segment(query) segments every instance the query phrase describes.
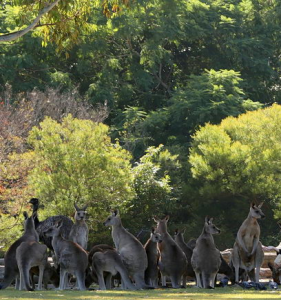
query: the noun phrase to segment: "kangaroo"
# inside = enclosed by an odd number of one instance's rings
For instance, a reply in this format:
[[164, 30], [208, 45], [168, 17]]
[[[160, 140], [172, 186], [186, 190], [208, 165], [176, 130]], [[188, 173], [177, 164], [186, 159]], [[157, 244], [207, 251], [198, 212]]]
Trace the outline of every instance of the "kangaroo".
[[193, 249], [192, 249], [185, 243], [183, 233], [184, 235], [184, 231], [182, 231], [176, 230], [175, 233], [174, 238], [176, 242], [180, 247], [185, 254], [187, 259], [187, 264], [186, 275], [192, 278], [195, 278], [195, 274], [193, 269], [191, 265], [191, 258], [193, 251]]
[[159, 287], [158, 286], [158, 274], [159, 270], [158, 269], [158, 265], [159, 253], [157, 243], [161, 243], [162, 241], [161, 234], [157, 233], [153, 227], [151, 231], [150, 237], [147, 241], [144, 246], [147, 255], [148, 261], [148, 266], [146, 270], [145, 271], [145, 280], [146, 284], [150, 285], [155, 288]]
[[85, 221], [87, 205], [82, 208], [79, 208], [74, 202], [75, 212], [75, 224], [73, 224], [71, 230], [69, 234], [69, 240], [70, 240], [78, 244], [85, 250], [87, 249], [88, 237], [89, 230], [87, 225]]
[[137, 289], [148, 288], [152, 288], [145, 284], [144, 277], [144, 273], [148, 265], [146, 253], [140, 241], [125, 229], [122, 224], [119, 212], [116, 209], [106, 220], [103, 224], [106, 226], [112, 226], [112, 236], [116, 249], [119, 253], [123, 262], [129, 273], [129, 276], [131, 276], [135, 282]]
[[183, 280], [183, 284], [185, 287], [185, 275], [187, 264], [187, 260], [185, 255], [183, 251], [173, 239], [167, 231], [167, 223], [169, 219], [169, 216], [167, 216], [162, 220], [161, 220], [154, 216], [154, 220], [157, 224], [156, 232], [161, 234], [162, 242], [158, 244], [158, 248], [160, 255], [158, 264], [161, 274], [162, 286], [166, 286], [165, 276], [169, 276], [171, 280], [173, 288], [180, 288], [180, 282], [182, 277], [184, 276]]
[[220, 252], [215, 246], [214, 239], [212, 235], [220, 233], [220, 231], [212, 222], [213, 219], [206, 217], [204, 226], [201, 234], [196, 241], [196, 245], [193, 251], [191, 259], [191, 263], [195, 273], [196, 277], [197, 287], [202, 288], [214, 288], [215, 284], [215, 278], [218, 271], [221, 263]]
[[[56, 288], [59, 287], [59, 274], [57, 269], [48, 262], [47, 263], [45, 266], [44, 272], [43, 275], [43, 283], [44, 289], [48, 290], [48, 283], [49, 283], [53, 284]], [[32, 267], [30, 270], [30, 278], [33, 290], [34, 289], [35, 289], [34, 275], [40, 276], [39, 275], [39, 268], [37, 267]]]
[[65, 280], [67, 273], [75, 274], [78, 282], [78, 286], [80, 290], [85, 290], [85, 272], [87, 268], [88, 264], [88, 254], [81, 246], [74, 242], [66, 240], [60, 235], [60, 230], [63, 223], [60, 222], [55, 225], [49, 228], [44, 234], [48, 237], [52, 237], [52, 245], [55, 252], [56, 258], [60, 266], [60, 281], [59, 290], [65, 289]]
[[244, 269], [252, 281], [259, 282], [259, 274], [261, 265], [263, 261], [264, 255], [261, 244], [259, 240], [260, 234], [260, 227], [257, 220], [265, 217], [265, 216], [261, 209], [263, 202], [257, 207], [255, 203], [251, 203], [250, 210], [248, 216], [244, 221], [240, 227], [238, 231], [236, 241], [235, 241], [232, 253], [232, 262], [235, 269], [235, 280], [237, 284], [239, 281], [239, 268]]
[[4, 261], [5, 266], [4, 277], [3, 281], [0, 285], [0, 289], [4, 289], [7, 288], [18, 275], [19, 271], [16, 259], [16, 251], [22, 242], [29, 242], [34, 241], [38, 242], [39, 238], [37, 233], [35, 229], [33, 216], [28, 217], [27, 211], [23, 213], [25, 219], [24, 228], [24, 233], [22, 237], [21, 237], [12, 244], [8, 250], [5, 256]]
[[[116, 250], [111, 250], [109, 249], [105, 250], [101, 250], [94, 253], [92, 259], [92, 269], [96, 274], [98, 278], [99, 288], [102, 290], [110, 289], [111, 287], [112, 276], [114, 276], [118, 273], [120, 274], [124, 288], [131, 290], [136, 290], [136, 287], [132, 284], [128, 275], [128, 272], [123, 263], [120, 256]], [[105, 286], [104, 276], [104, 272], [109, 273], [106, 278], [107, 283]]]
[[39, 272], [38, 289], [42, 291], [42, 282], [44, 270], [47, 263], [47, 246], [35, 241], [29, 242], [22, 242], [16, 250], [16, 258], [19, 270], [20, 276], [20, 285], [19, 290], [26, 290], [30, 291], [34, 289], [30, 287], [29, 280], [30, 282], [29, 272], [32, 267], [39, 266]]

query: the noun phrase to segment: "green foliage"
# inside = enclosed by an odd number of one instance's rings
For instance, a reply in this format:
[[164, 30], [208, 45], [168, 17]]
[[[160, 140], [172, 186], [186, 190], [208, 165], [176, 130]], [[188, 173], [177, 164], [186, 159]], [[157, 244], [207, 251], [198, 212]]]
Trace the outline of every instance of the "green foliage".
[[248, 200], [261, 199], [275, 201], [277, 205], [276, 216], [280, 217], [279, 209], [281, 201], [281, 191], [279, 183], [280, 178], [280, 167], [281, 155], [280, 146], [281, 132], [278, 125], [281, 115], [281, 106], [277, 105], [241, 115], [237, 118], [230, 117], [225, 119], [220, 125], [207, 125], [194, 134], [192, 148], [190, 152], [189, 160], [193, 177], [201, 184], [200, 193], [208, 197], [215, 196], [225, 193], [231, 195], [241, 195]]
[[35, 157], [37, 164], [30, 176], [30, 184], [33, 189], [36, 196], [41, 199], [46, 206], [48, 214], [58, 214], [72, 215], [74, 210], [73, 206], [74, 202], [89, 205], [90, 223], [94, 228], [108, 212], [109, 207], [122, 207], [131, 200], [134, 194], [133, 187], [133, 178], [131, 174], [130, 157], [129, 153], [121, 148], [117, 143], [113, 144], [108, 136], [108, 127], [102, 124], [98, 124], [88, 120], [83, 120], [73, 119], [70, 114], [59, 123], [47, 117], [41, 124], [39, 128], [35, 128], [30, 132], [29, 139], [30, 144], [34, 147]]
[[124, 220], [134, 220], [134, 224], [130, 224], [130, 229], [136, 234], [144, 229], [149, 231], [152, 225], [155, 225], [152, 219], [153, 215], [158, 215], [162, 216], [171, 213], [176, 202], [174, 196], [173, 187], [171, 183], [169, 174], [171, 174], [174, 168], [180, 168], [179, 163], [176, 156], [171, 155], [168, 150], [164, 150], [163, 144], [158, 147], [150, 147], [146, 150], [146, 154], [141, 157], [139, 161], [132, 170], [134, 178], [134, 185], [136, 196], [129, 204], [127, 213]]

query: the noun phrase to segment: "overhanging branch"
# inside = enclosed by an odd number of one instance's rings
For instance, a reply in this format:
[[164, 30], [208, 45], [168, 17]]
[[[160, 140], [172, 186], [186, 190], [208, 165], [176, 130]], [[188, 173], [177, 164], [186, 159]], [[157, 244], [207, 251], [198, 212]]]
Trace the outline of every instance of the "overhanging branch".
[[0, 36], [0, 43], [12, 41], [24, 35], [36, 27], [43, 15], [47, 14], [55, 5], [57, 5], [60, 0], [57, 0], [55, 1], [40, 11], [38, 15], [35, 19], [29, 26], [22, 30], [15, 32], [3, 35]]

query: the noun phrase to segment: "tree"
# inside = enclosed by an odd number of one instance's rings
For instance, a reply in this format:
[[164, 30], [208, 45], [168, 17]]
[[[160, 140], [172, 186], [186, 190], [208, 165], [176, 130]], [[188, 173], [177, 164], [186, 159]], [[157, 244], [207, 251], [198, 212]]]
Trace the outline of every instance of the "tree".
[[30, 182], [30, 186], [36, 196], [41, 199], [43, 204], [46, 204], [48, 214], [60, 214], [71, 215], [74, 209], [73, 207], [74, 201], [81, 204], [88, 204], [88, 209], [91, 219], [96, 221], [90, 223], [92, 227], [96, 226], [108, 212], [109, 207], [122, 207], [133, 198], [134, 192], [132, 184], [133, 180], [131, 173], [130, 158], [129, 153], [121, 148], [117, 143], [113, 144], [108, 136], [108, 126], [87, 120], [74, 119], [70, 114], [59, 123], [49, 118], [40, 123], [40, 127], [36, 127], [31, 130], [29, 137], [29, 142], [34, 148], [36, 164], [29, 178]]
[[[22, 21], [28, 20], [35, 15], [35, 19], [27, 26], [23, 29], [10, 32], [6, 34], [0, 35], [0, 43], [12, 41], [21, 37], [37, 27], [44, 27], [41, 32], [45, 37], [45, 43], [52, 38], [58, 45], [60, 49], [63, 44], [63, 38], [67, 38], [72, 41], [79, 41], [79, 34], [88, 27], [87, 19], [89, 16], [92, 9], [100, 6], [100, 2], [98, 0], [94, 1], [86, 0], [73, 0], [66, 2], [55, 0], [51, 3], [45, 0], [39, 1], [20, 0], [16, 1], [5, 1], [0, 9], [4, 10], [8, 15], [9, 9], [15, 7], [23, 10], [21, 13]], [[120, 9], [120, 4], [118, 0], [116, 1], [106, 0], [102, 2], [101, 6], [105, 15], [109, 17], [113, 14], [117, 13]], [[128, 5], [129, 0], [122, 0], [122, 4]]]
[[275, 216], [280, 218], [281, 196], [281, 190], [279, 182], [281, 179], [281, 147], [280, 149], [281, 132], [279, 122], [281, 115], [281, 105], [274, 104], [273, 106], [244, 114], [236, 118], [232, 117], [225, 118], [220, 125], [212, 125], [208, 124], [197, 131], [193, 137], [192, 147], [190, 151], [189, 162], [191, 166], [192, 175], [199, 188], [199, 194], [206, 199], [223, 199], [229, 203], [227, 199], [242, 198], [246, 203], [255, 200], [259, 201], [264, 200], [270, 205], [275, 207]]

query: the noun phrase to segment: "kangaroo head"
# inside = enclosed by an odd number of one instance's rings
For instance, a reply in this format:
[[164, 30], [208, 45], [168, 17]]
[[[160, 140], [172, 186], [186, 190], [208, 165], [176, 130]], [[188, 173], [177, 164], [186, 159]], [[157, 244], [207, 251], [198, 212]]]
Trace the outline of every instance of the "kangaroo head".
[[119, 225], [121, 222], [120, 215], [118, 210], [114, 210], [111, 215], [107, 218], [103, 224], [106, 226], [110, 226]]
[[80, 221], [85, 219], [86, 217], [86, 212], [87, 214], [86, 210], [87, 206], [86, 204], [83, 208], [79, 208], [76, 204], [77, 203], [74, 203], [75, 211], [75, 220]]
[[175, 229], [174, 238], [176, 240], [183, 239], [183, 236], [185, 232], [185, 228], [184, 230]]
[[152, 242], [161, 243], [162, 241], [162, 239], [161, 234], [156, 232], [154, 227], [152, 227], [151, 234], [150, 233], [151, 240]]
[[48, 228], [44, 233], [45, 236], [50, 237], [59, 236], [60, 234], [60, 230], [63, 224], [63, 222], [61, 221], [58, 222]]
[[25, 231], [30, 229], [34, 229], [35, 228], [34, 225], [34, 221], [33, 214], [29, 217], [27, 212], [25, 210], [23, 213], [25, 219], [24, 226]]
[[220, 233], [220, 229], [219, 229], [212, 223], [213, 219], [214, 218], [209, 218], [208, 215], [205, 219], [205, 224], [204, 228], [205, 232], [212, 234], [218, 234]]
[[157, 230], [157, 232], [162, 234], [167, 232], [167, 223], [169, 219], [169, 216], [165, 216], [164, 220], [163, 218], [162, 220], [157, 217], [153, 217], [154, 220], [157, 224], [156, 232]]
[[261, 204], [257, 205], [253, 202], [252, 201], [250, 208], [250, 213], [249, 211], [250, 216], [256, 219], [265, 218], [265, 216], [261, 209], [261, 208], [263, 204], [263, 201]]

